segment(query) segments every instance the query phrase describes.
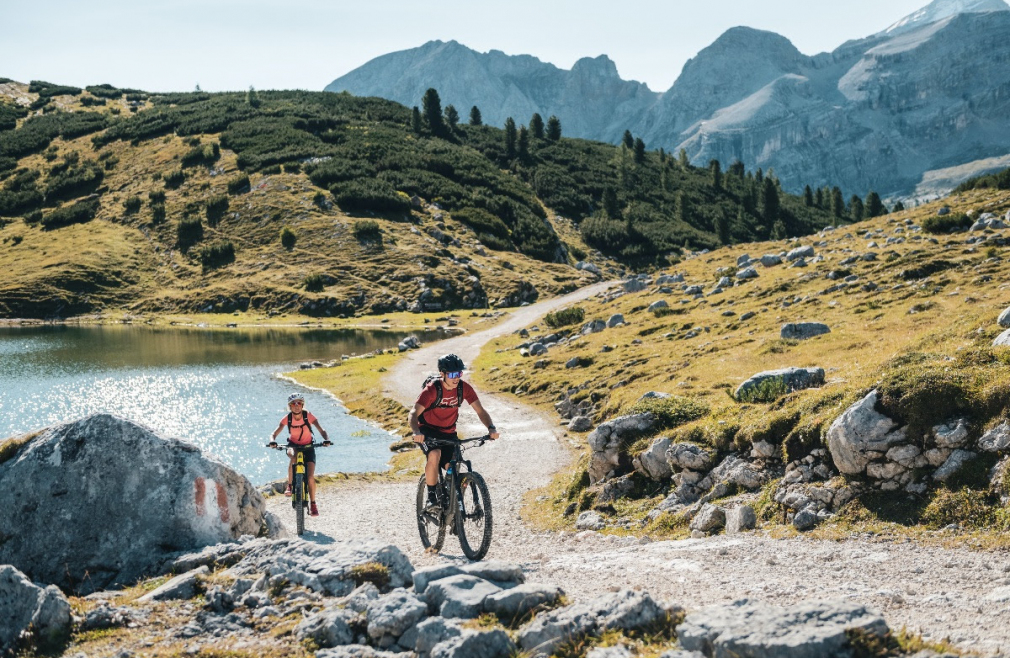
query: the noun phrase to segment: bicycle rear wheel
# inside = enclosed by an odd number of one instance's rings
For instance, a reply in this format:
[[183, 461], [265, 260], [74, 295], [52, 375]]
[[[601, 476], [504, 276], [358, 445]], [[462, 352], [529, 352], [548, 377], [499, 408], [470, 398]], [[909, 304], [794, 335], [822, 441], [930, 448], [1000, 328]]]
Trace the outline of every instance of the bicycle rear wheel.
[[478, 473], [471, 472], [462, 475], [459, 479], [459, 500], [455, 516], [457, 531], [462, 551], [467, 558], [474, 561], [483, 559], [489, 550], [493, 528], [493, 520], [490, 496], [484, 480]]
[[419, 478], [416, 497], [416, 514], [419, 533], [424, 548], [436, 551], [440, 551], [444, 543], [446, 528], [441, 514], [432, 513], [427, 511], [427, 492], [425, 476], [423, 475]]
[[298, 536], [303, 535], [305, 530], [304, 521], [305, 508], [304, 501], [304, 474], [297, 474], [294, 476], [293, 497], [293, 504], [295, 508], [296, 518], [296, 532]]

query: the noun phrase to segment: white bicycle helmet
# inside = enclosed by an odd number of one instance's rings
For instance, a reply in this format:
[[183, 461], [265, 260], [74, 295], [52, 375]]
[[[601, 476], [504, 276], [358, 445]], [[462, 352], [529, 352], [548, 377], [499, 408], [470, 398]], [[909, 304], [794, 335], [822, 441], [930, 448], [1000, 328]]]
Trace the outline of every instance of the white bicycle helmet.
[[300, 400], [304, 402], [304, 395], [300, 393], [293, 393], [287, 398], [287, 403], [290, 404], [295, 401]]

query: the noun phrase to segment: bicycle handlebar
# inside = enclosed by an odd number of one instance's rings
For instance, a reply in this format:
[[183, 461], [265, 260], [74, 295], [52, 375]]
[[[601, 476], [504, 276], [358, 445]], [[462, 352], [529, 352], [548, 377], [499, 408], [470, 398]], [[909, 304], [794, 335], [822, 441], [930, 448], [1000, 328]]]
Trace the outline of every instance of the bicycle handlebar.
[[311, 447], [328, 447], [333, 445], [332, 442], [314, 442], [305, 445], [289, 444], [288, 443], [280, 444], [275, 442], [272, 446], [269, 442], [265, 447], [278, 450], [285, 450], [290, 447], [300, 448], [303, 449]]
[[450, 439], [425, 438], [425, 443], [431, 446], [443, 445], [449, 447], [469, 443], [477, 443], [478, 447], [482, 445], [491, 439], [489, 434], [479, 437], [467, 439], [458, 439], [454, 440]]

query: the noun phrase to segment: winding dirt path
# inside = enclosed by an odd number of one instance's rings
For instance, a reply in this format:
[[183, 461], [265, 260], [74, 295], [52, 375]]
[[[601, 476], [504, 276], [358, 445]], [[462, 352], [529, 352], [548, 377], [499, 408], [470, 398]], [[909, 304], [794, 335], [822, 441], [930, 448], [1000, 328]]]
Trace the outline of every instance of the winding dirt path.
[[[556, 418], [522, 404], [477, 390], [482, 401], [502, 433], [502, 440], [467, 453], [487, 481], [494, 505], [494, 538], [488, 557], [522, 564], [532, 580], [557, 584], [577, 599], [620, 587], [644, 588], [658, 598], [669, 598], [690, 609], [747, 597], [782, 605], [810, 598], [844, 598], [869, 604], [884, 613], [893, 630], [906, 627], [933, 640], [949, 639], [964, 649], [990, 655], [1010, 651], [1010, 557], [1007, 553], [938, 548], [909, 541], [884, 543], [855, 539], [838, 542], [800, 538], [775, 540], [758, 533], [676, 541], [656, 541], [581, 533], [534, 532], [521, 523], [519, 511], [524, 493], [548, 483], [555, 472], [570, 462], [570, 452], [560, 443], [562, 431]], [[415, 483], [349, 483], [320, 492], [321, 517], [309, 520], [307, 538], [325, 542], [338, 537], [372, 535], [399, 546], [416, 566], [463, 560], [456, 538], [448, 536], [442, 555], [428, 555], [421, 550], [413, 514]], [[488, 340], [529, 325], [550, 310], [597, 294], [609, 285], [604, 283], [584, 288], [569, 295], [515, 310], [510, 318], [490, 329], [449, 339], [408, 353], [384, 379], [385, 394], [409, 406], [415, 401], [425, 373], [433, 370], [438, 356], [453, 351], [470, 364]], [[470, 409], [465, 406], [459, 424], [461, 437], [479, 435], [484, 428]], [[286, 524], [292, 517], [283, 497], [273, 497], [267, 504]]]

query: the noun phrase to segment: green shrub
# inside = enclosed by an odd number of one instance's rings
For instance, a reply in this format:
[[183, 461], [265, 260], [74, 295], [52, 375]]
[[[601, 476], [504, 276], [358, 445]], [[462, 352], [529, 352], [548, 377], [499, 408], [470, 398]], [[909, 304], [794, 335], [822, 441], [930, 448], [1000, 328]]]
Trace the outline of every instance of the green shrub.
[[37, 93], [42, 97], [49, 98], [60, 95], [78, 95], [83, 91], [79, 88], [70, 86], [58, 85], [52, 83], [36, 80], [30, 82], [28, 90], [31, 93]]
[[273, 175], [281, 173], [281, 167], [279, 164], [267, 166], [261, 169], [261, 173], [265, 175]]
[[208, 166], [214, 163], [220, 156], [220, 145], [216, 142], [208, 144], [195, 146], [182, 156], [180, 165], [184, 168], [199, 166], [203, 165]]
[[208, 223], [211, 227], [215, 227], [227, 211], [229, 207], [229, 198], [224, 195], [219, 195], [210, 198], [206, 205], [206, 215]]
[[630, 408], [628, 412], [633, 414], [649, 412], [653, 414], [656, 420], [654, 428], [658, 430], [669, 429], [700, 419], [709, 413], [709, 407], [702, 402], [694, 399], [677, 396], [673, 396], [666, 398], [647, 398], [639, 401]]
[[24, 215], [23, 219], [26, 224], [33, 225], [42, 221], [43, 215], [41, 210], [36, 209], [29, 212]]
[[380, 591], [385, 589], [390, 584], [390, 577], [389, 568], [383, 564], [376, 562], [370, 562], [353, 566], [350, 570], [350, 574], [357, 587], [366, 583], [371, 583], [377, 587]]
[[53, 229], [72, 224], [88, 222], [95, 217], [99, 208], [99, 201], [97, 197], [86, 199], [57, 209], [45, 214], [42, 218], [41, 222], [43, 229]]
[[990, 493], [980, 490], [974, 490], [966, 487], [955, 491], [944, 488], [938, 489], [922, 513], [921, 521], [930, 528], [939, 529], [952, 524], [957, 524], [967, 529], [982, 530], [997, 530], [998, 517]]
[[920, 224], [924, 232], [935, 234], [946, 234], [956, 230], [964, 229], [970, 227], [973, 222], [968, 216], [962, 213], [950, 213], [946, 215], [932, 215], [924, 219]]
[[142, 205], [142, 199], [138, 196], [129, 196], [124, 202], [124, 206], [125, 212], [129, 214], [133, 214], [137, 212], [141, 209]]
[[569, 253], [578, 261], [583, 261], [587, 255], [586, 251], [576, 245], [565, 243], [565, 245]]
[[218, 241], [208, 245], [204, 245], [197, 250], [197, 255], [205, 271], [226, 265], [235, 261], [235, 250], [232, 241]]
[[283, 164], [283, 170], [285, 173], [294, 174], [300, 173], [301, 169], [300, 163], [296, 162], [291, 162]]
[[457, 210], [451, 213], [452, 218], [465, 224], [473, 229], [478, 235], [483, 234], [488, 234], [509, 240], [510, 234], [508, 226], [500, 218], [481, 208], [468, 207]]
[[88, 86], [84, 89], [94, 96], [102, 98], [113, 99], [118, 99], [123, 95], [124, 91], [108, 84], [101, 84]]
[[162, 204], [165, 202], [166, 196], [165, 192], [162, 190], [153, 190], [148, 193], [149, 202], [152, 204]]
[[228, 181], [227, 186], [227, 193], [234, 195], [249, 192], [251, 189], [250, 179], [247, 174], [243, 174]]
[[356, 239], [363, 241], [369, 241], [382, 242], [382, 235], [378, 222], [371, 220], [357, 220], [353, 223], [352, 232]]
[[185, 217], [180, 219], [177, 225], [177, 245], [181, 250], [185, 251], [195, 244], [203, 239], [204, 235], [202, 220], [198, 217]]
[[166, 209], [164, 203], [151, 203], [152, 219], [152, 224], [160, 224], [164, 222], [166, 218]]
[[410, 200], [406, 195], [398, 192], [388, 184], [377, 180], [368, 181], [352, 181], [329, 188], [338, 206], [346, 212], [368, 210], [376, 212], [410, 212]]
[[176, 189], [182, 185], [185, 180], [185, 174], [181, 169], [172, 171], [164, 175], [164, 183], [166, 189]]
[[756, 385], [742, 392], [736, 398], [738, 402], [755, 403], [773, 402], [774, 401], [790, 392], [789, 387], [782, 378], [770, 378], [762, 381]]
[[46, 205], [53, 205], [58, 202], [93, 193], [100, 185], [104, 176], [104, 172], [97, 162], [90, 160], [79, 163], [75, 153], [66, 157], [61, 165], [55, 166], [50, 170], [43, 193]]
[[545, 324], [554, 329], [575, 324], [583, 323], [585, 316], [585, 312], [583, 308], [579, 307], [569, 307], [571, 308], [562, 309], [547, 314], [544, 319]]
[[322, 292], [324, 289], [324, 277], [319, 274], [312, 274], [305, 277], [303, 281], [304, 289], [309, 292]]
[[101, 106], [105, 106], [108, 102], [102, 98], [97, 98], [86, 96], [82, 96], [80, 100], [81, 104], [86, 107]]
[[283, 247], [288, 250], [294, 249], [297, 237], [295, 232], [288, 227], [283, 227], [280, 232], [280, 239]]

